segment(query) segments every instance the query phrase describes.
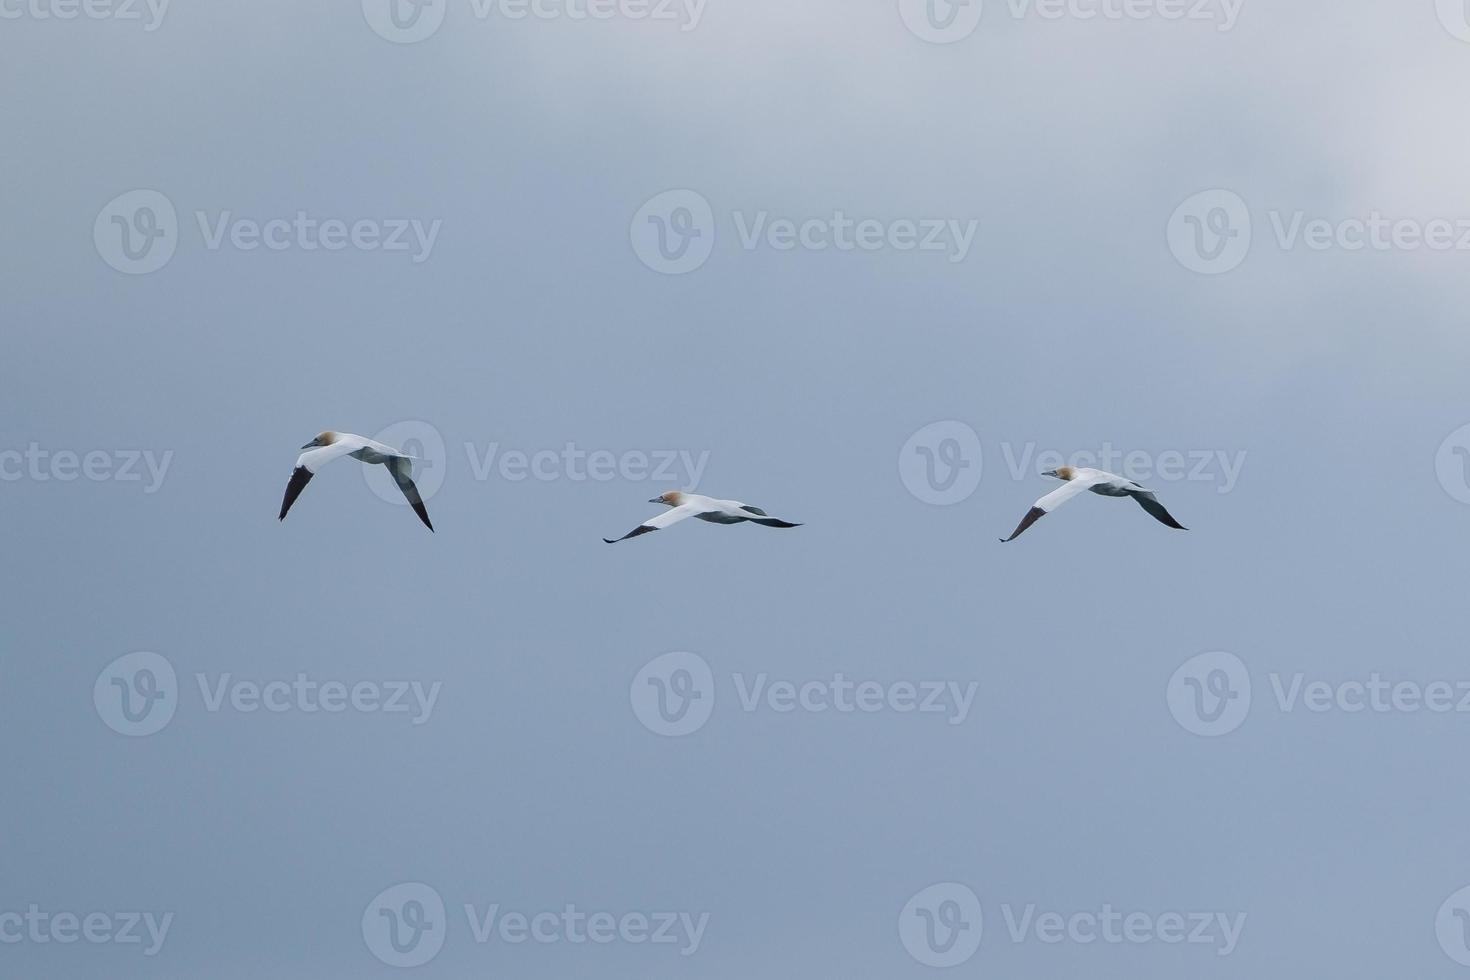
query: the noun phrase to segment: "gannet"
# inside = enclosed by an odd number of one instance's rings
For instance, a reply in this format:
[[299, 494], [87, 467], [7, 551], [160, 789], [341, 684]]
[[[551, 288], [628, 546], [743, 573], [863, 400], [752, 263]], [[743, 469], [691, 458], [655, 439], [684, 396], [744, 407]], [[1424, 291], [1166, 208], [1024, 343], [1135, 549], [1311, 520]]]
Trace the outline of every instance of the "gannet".
[[670, 526], [689, 517], [720, 524], [734, 524], [748, 521], [770, 527], [787, 528], [797, 527], [802, 525], [772, 518], [759, 508], [746, 505], [738, 501], [716, 499], [705, 496], [674, 491], [668, 491], [647, 502], [666, 505], [671, 509], [642, 524], [619, 539], [602, 539], [609, 544]]
[[1021, 521], [1009, 538], [999, 539], [1003, 542], [1012, 541], [1038, 520], [1081, 492], [1089, 490], [1097, 494], [1116, 497], [1131, 496], [1152, 516], [1163, 524], [1176, 529], [1188, 530], [1172, 517], [1158, 500], [1155, 493], [1126, 478], [1101, 470], [1082, 467], [1062, 466], [1041, 474], [1065, 481], [1064, 485], [1039, 499]]
[[299, 457], [287, 486], [278, 519], [282, 520], [311, 479], [324, 465], [343, 456], [350, 456], [364, 463], [385, 465], [407, 500], [423, 523], [433, 532], [433, 527], [420, 494], [410, 475], [412, 457], [390, 447], [359, 435], [325, 431], [300, 448], [306, 451]]

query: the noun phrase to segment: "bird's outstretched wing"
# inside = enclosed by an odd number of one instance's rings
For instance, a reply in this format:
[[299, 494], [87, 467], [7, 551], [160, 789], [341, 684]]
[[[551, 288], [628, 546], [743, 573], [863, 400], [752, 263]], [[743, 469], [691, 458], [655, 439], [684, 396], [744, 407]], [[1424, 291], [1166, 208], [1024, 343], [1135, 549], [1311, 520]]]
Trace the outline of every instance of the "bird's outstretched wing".
[[1110, 478], [1105, 474], [1095, 476], [1078, 477], [1065, 483], [1059, 488], [1037, 500], [1009, 537], [1001, 539], [1002, 543], [1012, 541], [1042, 517], [1051, 512], [1068, 500], [1098, 484]]
[[331, 445], [312, 449], [300, 455], [286, 488], [278, 520], [283, 520], [294, 503], [311, 479], [321, 467], [334, 460], [355, 451], [360, 445], [350, 440], [342, 440]]
[[801, 523], [794, 523], [770, 517], [763, 509], [748, 505], [741, 505], [739, 509], [752, 516], [745, 516], [746, 520], [765, 526], [771, 527], [788, 528], [801, 526]]
[[610, 544], [664, 528], [690, 517], [695, 516], [699, 511], [697, 507], [689, 504], [685, 504], [668, 510], [641, 524], [631, 532], [618, 539], [602, 539]]
[[1160, 522], [1172, 528], [1183, 530], [1189, 530], [1173, 518], [1158, 500], [1156, 494], [1151, 491], [1136, 491], [1131, 494], [1144, 510]]
[[395, 457], [384, 464], [392, 475], [397, 485], [422, 522], [432, 531], [434, 530], [419, 492], [411, 477], [411, 460], [406, 457]]

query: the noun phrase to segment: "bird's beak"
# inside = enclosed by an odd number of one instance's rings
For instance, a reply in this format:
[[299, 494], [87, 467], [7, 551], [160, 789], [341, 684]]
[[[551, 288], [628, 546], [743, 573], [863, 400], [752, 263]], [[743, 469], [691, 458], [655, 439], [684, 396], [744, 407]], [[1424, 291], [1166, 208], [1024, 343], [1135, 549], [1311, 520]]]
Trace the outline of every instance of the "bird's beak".
[[658, 497], [654, 497], [656, 498], [651, 498], [648, 502], [654, 504], [663, 503], [662, 499]]
[[300, 447], [302, 450], [309, 449], [313, 448], [317, 446], [317, 442], [314, 440]]
[[1054, 469], [1046, 471], [1041, 475], [1047, 477], [1057, 477], [1057, 471]]

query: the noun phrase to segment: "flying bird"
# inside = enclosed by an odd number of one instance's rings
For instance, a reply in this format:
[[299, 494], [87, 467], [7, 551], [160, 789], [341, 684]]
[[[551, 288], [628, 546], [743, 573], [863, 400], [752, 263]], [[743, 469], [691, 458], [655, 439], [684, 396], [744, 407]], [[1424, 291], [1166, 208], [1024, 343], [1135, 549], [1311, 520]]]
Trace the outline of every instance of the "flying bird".
[[397, 485], [422, 522], [433, 532], [433, 527], [420, 494], [411, 477], [411, 462], [414, 458], [388, 446], [356, 434], [325, 431], [300, 448], [306, 451], [299, 457], [287, 486], [278, 519], [283, 520], [298, 497], [316, 473], [325, 465], [343, 456], [350, 456], [366, 464], [383, 464], [392, 475]]
[[649, 503], [664, 504], [671, 509], [643, 523], [620, 539], [602, 539], [610, 544], [667, 527], [690, 517], [718, 524], [734, 524], [748, 521], [770, 527], [787, 528], [797, 527], [802, 525], [770, 517], [765, 511], [733, 500], [723, 500], [677, 491], [668, 491], [650, 500]]
[[1070, 499], [1085, 491], [1113, 497], [1131, 496], [1155, 519], [1171, 528], [1188, 530], [1173, 518], [1158, 500], [1155, 493], [1126, 478], [1099, 469], [1062, 466], [1041, 474], [1065, 481], [1063, 486], [1037, 500], [1009, 537], [1000, 539], [1003, 543], [1013, 540], [1029, 528], [1032, 524]]

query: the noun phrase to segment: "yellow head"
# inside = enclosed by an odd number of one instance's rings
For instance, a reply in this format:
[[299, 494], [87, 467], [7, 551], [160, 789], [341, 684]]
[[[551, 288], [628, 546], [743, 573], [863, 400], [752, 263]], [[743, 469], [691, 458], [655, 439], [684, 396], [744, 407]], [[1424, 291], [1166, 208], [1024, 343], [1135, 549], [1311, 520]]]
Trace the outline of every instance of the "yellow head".
[[329, 446], [336, 442], [339, 437], [336, 432], [328, 430], [320, 433], [310, 442], [300, 448], [306, 449]]
[[651, 503], [661, 503], [671, 507], [677, 507], [683, 502], [684, 494], [676, 490], [671, 490], [663, 493], [649, 501]]
[[1069, 465], [1064, 465], [1042, 474], [1048, 476], [1052, 476], [1064, 481], [1069, 481], [1075, 478], [1076, 474], [1075, 468]]

